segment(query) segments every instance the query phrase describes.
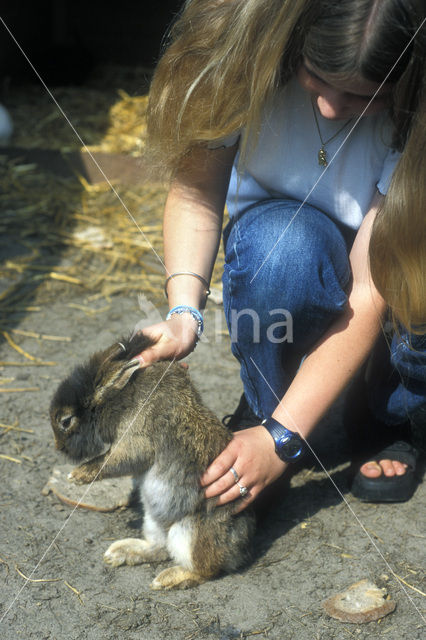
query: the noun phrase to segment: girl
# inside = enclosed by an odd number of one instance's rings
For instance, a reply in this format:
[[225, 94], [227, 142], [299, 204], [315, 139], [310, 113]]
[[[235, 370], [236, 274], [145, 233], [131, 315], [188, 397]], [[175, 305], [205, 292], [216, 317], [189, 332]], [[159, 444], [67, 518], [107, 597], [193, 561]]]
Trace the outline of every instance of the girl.
[[[232, 351], [240, 362], [244, 396], [230, 426], [243, 428], [203, 475], [205, 494], [223, 504], [244, 495], [248, 505], [300, 455], [304, 440], [367, 359], [366, 383], [370, 409], [368, 431], [384, 425], [392, 444], [361, 467], [352, 490], [364, 500], [406, 500], [413, 494], [416, 450], [389, 426], [398, 425], [407, 436], [409, 428], [426, 429], [426, 314], [425, 171], [426, 127], [424, 2], [415, 0], [189, 0], [172, 29], [171, 37], [152, 82], [148, 123], [151, 161], [172, 177], [164, 218], [164, 242], [170, 310], [167, 321], [148, 330], [159, 342], [141, 355], [142, 367], [157, 359], [182, 358], [193, 350], [201, 330], [209, 282], [220, 239], [225, 198], [231, 219], [225, 230], [224, 306], [232, 341]], [[385, 360], [379, 360], [379, 335], [386, 336]], [[384, 320], [392, 317], [393, 336]]]

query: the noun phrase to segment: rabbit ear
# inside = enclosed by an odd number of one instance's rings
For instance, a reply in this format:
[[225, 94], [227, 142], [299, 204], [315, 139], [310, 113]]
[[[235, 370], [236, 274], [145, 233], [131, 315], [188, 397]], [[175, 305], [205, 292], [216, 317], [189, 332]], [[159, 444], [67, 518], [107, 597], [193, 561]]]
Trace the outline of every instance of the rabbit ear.
[[114, 379], [110, 381], [110, 386], [114, 388], [119, 390], [123, 388], [127, 383], [130, 379], [133, 374], [140, 366], [140, 361], [137, 359], [133, 359], [128, 362], [123, 364]]
[[95, 404], [99, 403], [110, 390], [118, 391], [124, 388], [129, 381], [131, 377], [140, 366], [140, 362], [135, 356], [145, 349], [155, 344], [156, 340], [144, 335], [143, 333], [139, 333], [130, 338], [123, 338], [103, 352], [99, 352], [92, 357], [91, 363], [92, 367], [96, 372], [94, 379], [94, 398]]
[[97, 374], [95, 381], [95, 389], [94, 398], [96, 402], [102, 400], [107, 393], [113, 390], [118, 391], [124, 388], [129, 381], [131, 377], [140, 366], [139, 359], [133, 359], [129, 361], [113, 361], [109, 356], [101, 366]]

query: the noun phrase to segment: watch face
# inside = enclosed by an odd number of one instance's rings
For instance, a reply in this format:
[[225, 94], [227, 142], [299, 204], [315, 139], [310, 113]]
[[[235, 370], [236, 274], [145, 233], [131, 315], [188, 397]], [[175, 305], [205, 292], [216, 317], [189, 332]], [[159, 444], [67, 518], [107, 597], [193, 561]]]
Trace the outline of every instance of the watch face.
[[282, 436], [277, 442], [277, 447], [282, 454], [289, 458], [295, 458], [299, 456], [302, 450], [302, 444], [299, 437], [295, 436]]

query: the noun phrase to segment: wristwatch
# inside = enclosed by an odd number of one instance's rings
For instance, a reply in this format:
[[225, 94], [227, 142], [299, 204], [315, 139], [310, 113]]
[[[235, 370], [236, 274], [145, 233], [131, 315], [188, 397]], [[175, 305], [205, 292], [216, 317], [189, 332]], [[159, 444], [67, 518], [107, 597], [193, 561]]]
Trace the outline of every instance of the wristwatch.
[[280, 459], [285, 462], [295, 462], [300, 458], [304, 451], [304, 443], [302, 438], [296, 433], [288, 429], [272, 417], [269, 417], [261, 423], [268, 431], [274, 440], [275, 444], [275, 451]]

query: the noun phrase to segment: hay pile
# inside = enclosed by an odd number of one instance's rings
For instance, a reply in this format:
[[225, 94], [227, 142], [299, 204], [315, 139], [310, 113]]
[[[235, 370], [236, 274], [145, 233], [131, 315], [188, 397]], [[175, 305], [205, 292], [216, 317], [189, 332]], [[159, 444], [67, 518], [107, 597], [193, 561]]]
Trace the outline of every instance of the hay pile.
[[[100, 90], [88, 87], [64, 87], [53, 90], [53, 95], [87, 147], [92, 151], [102, 151], [112, 153], [125, 153], [137, 158], [143, 152], [146, 127], [145, 118], [147, 103], [147, 95], [132, 96], [122, 89], [112, 90]], [[49, 95], [42, 87], [29, 86], [15, 89], [9, 101], [15, 129], [13, 143], [15, 147], [58, 150], [65, 152], [80, 150], [83, 145]]]
[[157, 298], [161, 291], [164, 270], [153, 249], [162, 257], [161, 213], [166, 193], [157, 186], [145, 185], [133, 190], [116, 188], [118, 194], [134, 217], [143, 234], [131, 219], [116, 196], [106, 184], [91, 186], [70, 178], [59, 178], [35, 165], [21, 164], [17, 161], [7, 161], [3, 155], [1, 159], [0, 198], [1, 219], [0, 227], [2, 254], [7, 256], [0, 266], [0, 278], [8, 285], [0, 295], [3, 311], [11, 311], [13, 307], [48, 301], [61, 295], [92, 294], [90, 299], [105, 298], [128, 291], [143, 291]]
[[[166, 192], [159, 184], [145, 183], [130, 187], [114, 183], [115, 194], [107, 183], [90, 185], [81, 177], [60, 178], [39, 165], [0, 155], [0, 249], [2, 257], [0, 264], [0, 311], [6, 315], [63, 296], [83, 295], [89, 300], [108, 299], [113, 295], [144, 292], [154, 302], [164, 301], [163, 294], [164, 269], [162, 263], [162, 214]], [[88, 88], [63, 88], [55, 92], [55, 97], [91, 151], [126, 154], [137, 157], [144, 151], [146, 95], [132, 97], [124, 91], [104, 91]], [[14, 147], [59, 150], [63, 152], [81, 150], [81, 143], [43, 88], [28, 87], [16, 91], [9, 106], [15, 126]], [[214, 284], [220, 281], [220, 267], [215, 270]]]

